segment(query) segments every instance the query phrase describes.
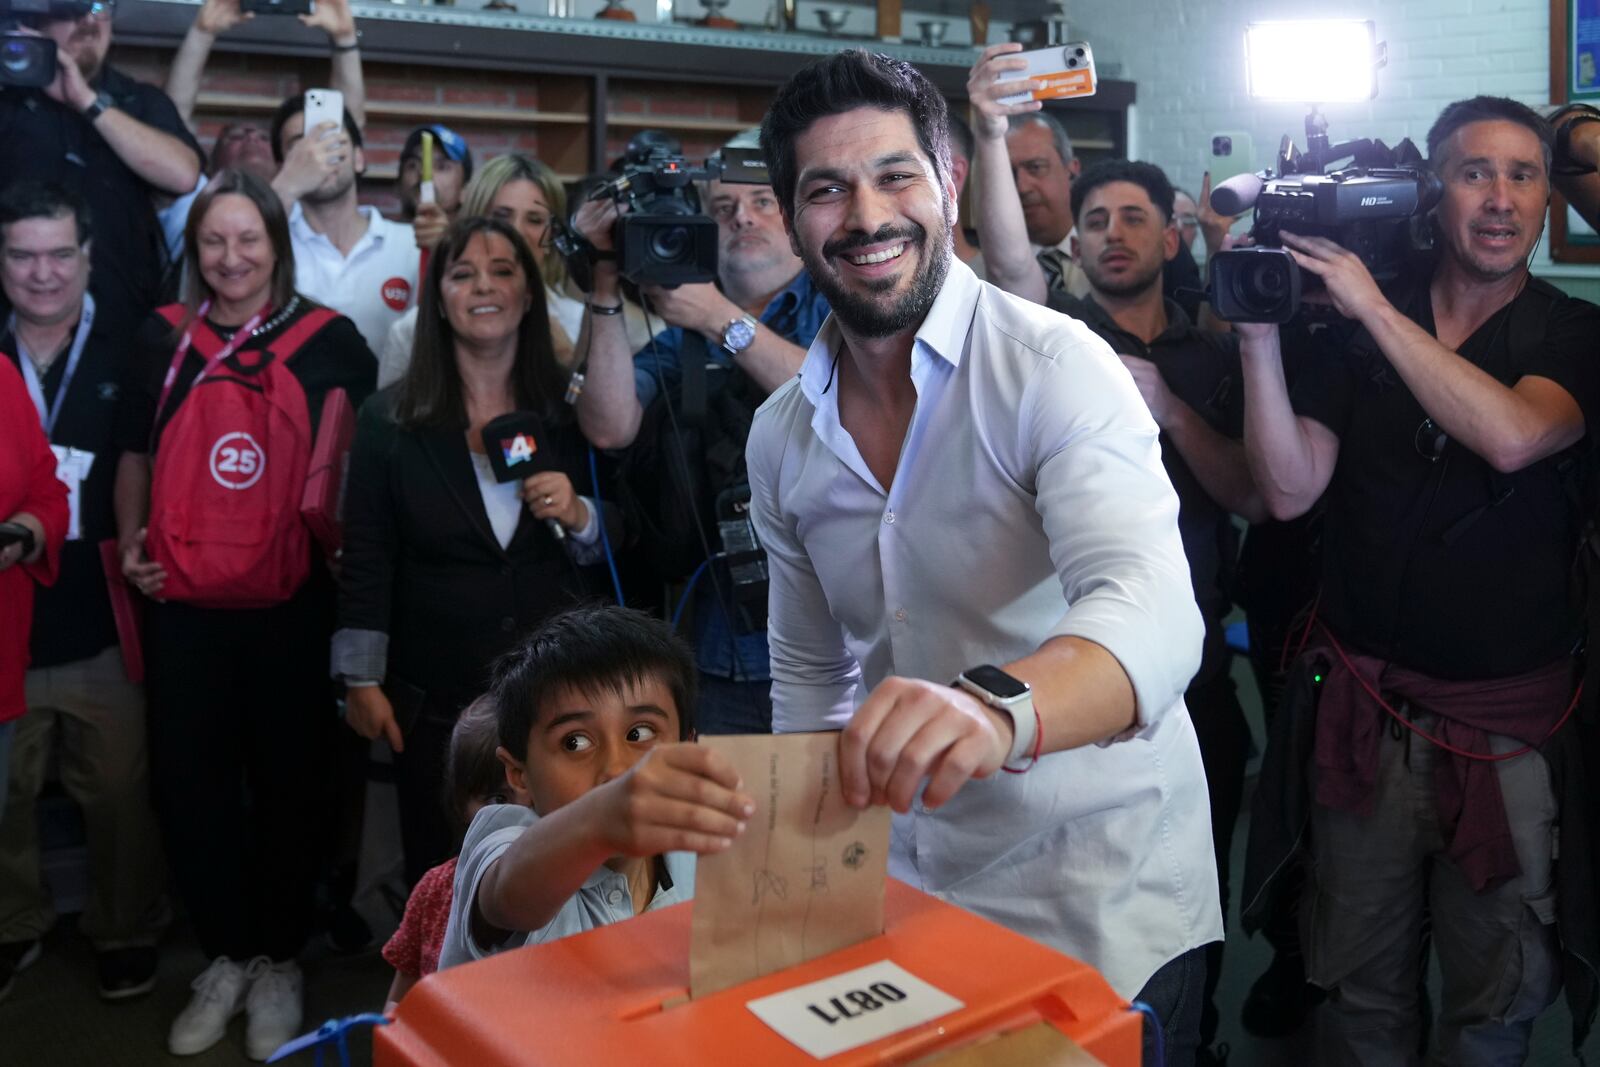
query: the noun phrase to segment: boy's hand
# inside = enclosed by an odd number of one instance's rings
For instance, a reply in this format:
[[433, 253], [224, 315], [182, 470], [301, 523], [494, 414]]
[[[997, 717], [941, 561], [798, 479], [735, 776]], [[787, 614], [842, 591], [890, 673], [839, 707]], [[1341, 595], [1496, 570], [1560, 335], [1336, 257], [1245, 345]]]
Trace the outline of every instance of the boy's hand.
[[641, 857], [672, 851], [711, 853], [727, 849], [754, 812], [753, 800], [741, 791], [743, 783], [730, 763], [718, 753], [690, 742], [656, 746], [621, 776], [594, 790], [601, 838], [611, 853]]

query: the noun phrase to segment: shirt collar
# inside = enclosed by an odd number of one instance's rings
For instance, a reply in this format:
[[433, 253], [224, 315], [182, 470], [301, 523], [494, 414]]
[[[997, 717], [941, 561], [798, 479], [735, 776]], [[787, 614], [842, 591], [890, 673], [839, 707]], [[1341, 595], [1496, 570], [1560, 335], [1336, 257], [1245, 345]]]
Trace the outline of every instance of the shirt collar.
[[[981, 288], [976, 274], [951, 253], [947, 275], [939, 293], [915, 335], [912, 358], [914, 367], [928, 354], [943, 360], [953, 369], [960, 365]], [[844, 343], [835, 315], [831, 313], [808, 349], [800, 370], [800, 388], [813, 407], [823, 407], [823, 390], [836, 384], [835, 355]]]
[[[1111, 331], [1132, 336], [1116, 322], [1112, 315], [1089, 294], [1076, 301], [1085, 321], [1098, 330]], [[1190, 319], [1180, 305], [1170, 298], [1164, 298], [1164, 306], [1168, 325], [1150, 344], [1185, 336], [1194, 328]]]
[[[359, 206], [358, 210], [367, 220], [367, 228], [346, 259], [351, 258], [370, 244], [381, 245], [385, 238], [387, 221], [372, 205]], [[303, 241], [320, 241], [332, 247], [331, 240], [311, 227], [305, 217], [301, 203], [296, 201], [289, 214], [289, 224], [292, 239]]]

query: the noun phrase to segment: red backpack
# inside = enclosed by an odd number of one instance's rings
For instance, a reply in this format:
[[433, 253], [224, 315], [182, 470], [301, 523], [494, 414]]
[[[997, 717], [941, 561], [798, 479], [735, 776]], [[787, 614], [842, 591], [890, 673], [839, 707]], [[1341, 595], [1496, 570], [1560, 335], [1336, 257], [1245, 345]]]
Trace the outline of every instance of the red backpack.
[[[331, 309], [313, 308], [282, 332], [265, 350], [240, 350], [231, 362], [211, 362], [227, 347], [201, 316], [190, 327], [191, 346], [207, 360], [207, 369], [186, 395], [162, 434], [154, 468], [146, 548], [149, 558], [163, 566], [167, 575], [160, 597], [203, 607], [241, 609], [268, 607], [288, 600], [308, 578], [312, 561], [310, 532], [301, 517], [301, 504], [314, 440], [304, 388], [285, 364], [310, 338], [337, 316]], [[159, 308], [159, 314], [176, 328], [186, 311], [182, 304]], [[179, 346], [168, 378], [170, 384], [187, 355], [187, 346]]]

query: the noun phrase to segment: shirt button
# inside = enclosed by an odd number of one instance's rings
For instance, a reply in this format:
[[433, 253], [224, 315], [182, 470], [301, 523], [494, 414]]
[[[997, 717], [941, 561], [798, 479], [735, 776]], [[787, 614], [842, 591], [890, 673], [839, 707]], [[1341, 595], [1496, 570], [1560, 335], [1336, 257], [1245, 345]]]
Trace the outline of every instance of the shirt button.
[[515, 627], [515, 619], [511, 616], [506, 616], [501, 619], [500, 625], [503, 632], [512, 632]]
[[905, 609], [898, 609], [895, 613], [895, 617], [897, 621], [904, 622], [907, 618], [907, 613]]
[[607, 902], [613, 906], [620, 906], [624, 897], [620, 890], [613, 889], [607, 895]]
[[887, 525], [892, 525], [896, 522], [896, 517], [893, 511], [891, 510], [885, 514], [884, 521]]

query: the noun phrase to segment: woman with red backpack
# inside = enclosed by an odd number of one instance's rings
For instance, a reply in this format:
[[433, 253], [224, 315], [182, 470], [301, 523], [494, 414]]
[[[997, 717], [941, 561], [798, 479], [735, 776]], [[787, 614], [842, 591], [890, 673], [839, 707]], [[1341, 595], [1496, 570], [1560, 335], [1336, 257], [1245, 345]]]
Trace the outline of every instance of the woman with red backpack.
[[327, 661], [334, 587], [300, 512], [315, 433], [325, 400], [337, 389], [358, 405], [375, 386], [376, 361], [352, 323], [295, 292], [293, 256], [284, 208], [268, 185], [245, 172], [223, 171], [195, 199], [185, 232], [186, 300], [159, 310], [138, 339], [139, 385], [122, 409], [117, 494], [119, 544], [125, 578], [148, 598], [146, 644], [151, 770], [157, 813], [177, 885], [211, 966], [194, 981], [194, 997], [172, 1024], [168, 1046], [175, 1055], [198, 1053], [221, 1039], [233, 1014], [248, 1010], [247, 1053], [261, 1060], [301, 1029], [302, 981], [295, 959], [312, 923], [316, 852], [306, 842], [324, 815], [318, 783], [325, 777], [334, 708]]

